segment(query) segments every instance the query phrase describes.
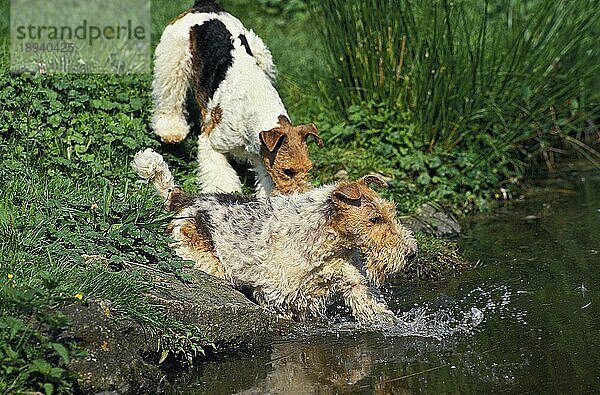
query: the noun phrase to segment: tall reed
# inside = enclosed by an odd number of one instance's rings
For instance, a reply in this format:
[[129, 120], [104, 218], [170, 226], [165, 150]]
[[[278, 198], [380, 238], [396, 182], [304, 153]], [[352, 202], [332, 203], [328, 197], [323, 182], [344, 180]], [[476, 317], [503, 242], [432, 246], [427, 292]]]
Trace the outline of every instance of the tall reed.
[[[342, 112], [351, 105], [367, 101], [376, 101], [410, 114], [415, 125], [415, 137], [428, 149], [449, 152], [461, 145], [478, 141], [482, 144], [482, 157], [489, 160], [510, 150], [530, 151], [539, 147], [540, 141], [549, 136], [568, 136], [572, 128], [585, 129], [586, 125], [599, 120], [600, 86], [600, 47], [597, 42], [600, 23], [600, 9], [587, 0], [511, 0], [499, 2], [487, 0], [401, 0], [327, 0], [314, 5], [315, 16], [320, 19], [320, 29], [326, 49], [328, 63], [334, 78], [328, 92]], [[590, 154], [594, 152], [575, 145]]]

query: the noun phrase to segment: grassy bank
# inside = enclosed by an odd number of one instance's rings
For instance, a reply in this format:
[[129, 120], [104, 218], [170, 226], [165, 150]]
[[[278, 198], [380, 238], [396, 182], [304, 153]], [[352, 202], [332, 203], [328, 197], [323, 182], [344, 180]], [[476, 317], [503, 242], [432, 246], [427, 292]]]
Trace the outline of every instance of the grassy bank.
[[[532, 163], [549, 161], [570, 143], [593, 158], [587, 137], [597, 138], [598, 104], [598, 10], [588, 10], [581, 1], [534, 7], [545, 2], [526, 2], [532, 8], [498, 8], [477, 6], [464, 2], [434, 2], [413, 12], [390, 2], [376, 14], [371, 1], [325, 2], [312, 8], [305, 2], [222, 0], [221, 4], [261, 35], [272, 50], [279, 71], [278, 88], [295, 122], [316, 122], [327, 148], [313, 150], [315, 183], [329, 182], [342, 169], [354, 178], [373, 170], [391, 178], [388, 194], [405, 214], [423, 202], [433, 200], [459, 213], [486, 207], [496, 192], [521, 178]], [[164, 338], [164, 348], [189, 352], [211, 339], [185, 338], [190, 329], [164, 319], [142, 295], [152, 282], [140, 267], [149, 266], [180, 275], [184, 262], [173, 256], [163, 231], [168, 219], [153, 191], [138, 183], [129, 164], [136, 150], [152, 146], [164, 154], [181, 184], [189, 191], [195, 191], [195, 140], [189, 137], [180, 147], [162, 147], [149, 129], [151, 75], [9, 75], [9, 1], [0, 0], [0, 290], [0, 334], [0, 392], [28, 389], [43, 391], [66, 390], [72, 377], [61, 366], [77, 351], [74, 346], [58, 342], [51, 331], [29, 324], [32, 315], [58, 329], [66, 324], [52, 314], [58, 306], [93, 298], [110, 300], [113, 317], [131, 317]], [[152, 38], [155, 44], [166, 22], [190, 6], [191, 1], [154, 1], [153, 5]], [[455, 250], [422, 237], [426, 255], [453, 267]], [[438, 273], [420, 265], [410, 269], [426, 277]], [[505, 38], [501, 36], [510, 10], [512, 31]], [[436, 251], [449, 250], [447, 262], [439, 259]], [[376, 57], [385, 38], [385, 57]], [[527, 33], [525, 25], [538, 29]], [[322, 36], [313, 33], [321, 25]]]

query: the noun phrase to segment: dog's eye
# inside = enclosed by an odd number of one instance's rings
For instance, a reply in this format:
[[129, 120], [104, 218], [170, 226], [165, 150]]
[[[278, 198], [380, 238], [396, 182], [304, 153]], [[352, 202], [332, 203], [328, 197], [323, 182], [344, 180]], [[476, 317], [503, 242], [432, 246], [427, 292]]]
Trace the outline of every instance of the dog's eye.
[[283, 169], [283, 173], [288, 177], [290, 178], [294, 178], [297, 173], [294, 170], [290, 169]]
[[378, 216], [376, 217], [374, 217], [370, 218], [370, 222], [374, 224], [379, 224], [383, 223], [383, 218]]

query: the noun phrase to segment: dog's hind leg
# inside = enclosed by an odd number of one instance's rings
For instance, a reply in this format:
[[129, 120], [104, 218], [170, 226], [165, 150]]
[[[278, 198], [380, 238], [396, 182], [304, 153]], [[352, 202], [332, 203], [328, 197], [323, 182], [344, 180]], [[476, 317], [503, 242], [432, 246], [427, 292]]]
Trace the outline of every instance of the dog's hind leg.
[[184, 259], [193, 260], [195, 269], [199, 269], [208, 274], [219, 278], [226, 279], [224, 268], [220, 261], [215, 257], [213, 253], [209, 252], [193, 250], [187, 245], [183, 245], [176, 248], [177, 255]]
[[192, 69], [192, 55], [187, 34], [182, 34], [177, 30], [184, 27], [172, 25], [165, 30], [157, 47], [155, 53], [154, 78], [152, 86], [153, 112], [151, 124], [154, 131], [160, 137], [163, 142], [172, 143], [179, 143], [189, 134], [189, 126], [186, 121], [185, 105], [186, 93], [190, 86], [189, 82]]
[[241, 193], [242, 189], [242, 184], [236, 172], [229, 163], [225, 155], [219, 152], [215, 151], [212, 147], [207, 133], [204, 133], [199, 136], [198, 143], [198, 153], [199, 179], [203, 193], [219, 192], [226, 193]]
[[174, 238], [178, 240], [175, 248], [177, 255], [184, 259], [188, 259], [194, 262], [194, 268], [202, 270], [206, 273], [220, 278], [225, 279], [225, 270], [220, 260], [216, 257], [214, 247], [209, 236], [205, 234], [199, 226], [199, 224], [189, 220], [185, 220], [172, 228], [172, 234]]

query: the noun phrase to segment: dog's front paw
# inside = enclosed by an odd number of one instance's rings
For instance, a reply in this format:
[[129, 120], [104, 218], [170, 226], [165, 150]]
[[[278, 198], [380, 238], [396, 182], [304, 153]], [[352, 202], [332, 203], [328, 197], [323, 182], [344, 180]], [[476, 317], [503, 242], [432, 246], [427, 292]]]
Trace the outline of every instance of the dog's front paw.
[[153, 123], [154, 132], [161, 138], [162, 142], [170, 144], [175, 144], [179, 143], [185, 139], [189, 132], [189, 126], [185, 120], [181, 118], [176, 118], [158, 117]]

